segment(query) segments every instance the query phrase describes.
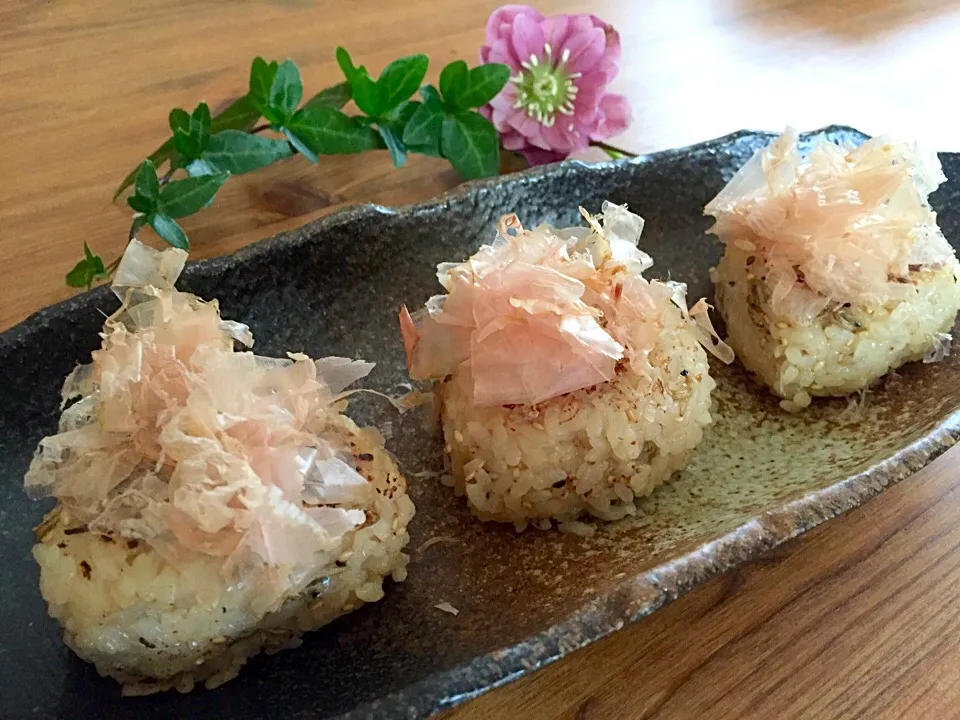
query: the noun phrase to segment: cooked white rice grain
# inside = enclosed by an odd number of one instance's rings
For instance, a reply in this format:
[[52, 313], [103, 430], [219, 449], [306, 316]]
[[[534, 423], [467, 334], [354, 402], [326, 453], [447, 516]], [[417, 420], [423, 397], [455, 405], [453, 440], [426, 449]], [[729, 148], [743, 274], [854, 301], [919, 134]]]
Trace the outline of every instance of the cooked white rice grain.
[[709, 375], [707, 356], [686, 323], [679, 321], [679, 311], [669, 311], [671, 321], [648, 356], [657, 381], [637, 374], [621, 362], [614, 380], [532, 405], [475, 407], [459, 373], [438, 385], [444, 430], [457, 494], [465, 495], [472, 510], [480, 519], [513, 523], [518, 530], [547, 519], [561, 521], [572, 533], [583, 529], [571, 523], [585, 514], [608, 521], [636, 513], [635, 500], [647, 495], [686, 465], [691, 452], [701, 440], [703, 428], [710, 423], [710, 394], [716, 383]]
[[41, 541], [32, 551], [40, 567], [40, 588], [51, 615], [63, 625], [65, 643], [102, 674], [123, 682], [125, 694], [142, 694], [174, 688], [186, 693], [199, 681], [212, 688], [235, 677], [246, 660], [262, 651], [273, 652], [299, 644], [299, 637], [364, 604], [383, 598], [383, 579], [390, 575], [396, 581], [405, 580], [407, 557], [402, 551], [408, 540], [406, 528], [415, 510], [406, 492], [406, 483], [373, 432], [361, 430], [343, 415], [336, 418], [346, 442], [352, 440], [357, 464], [377, 490], [373, 503], [365, 509], [368, 523], [346, 535], [338, 551], [317, 555], [313, 567], [303, 569], [302, 578], [272, 607], [259, 607], [255, 588], [271, 570], [255, 571], [229, 583], [221, 576], [222, 559], [197, 555], [193, 561], [170, 564], [142, 542], [85, 531], [66, 530], [60, 521], [45, 523]]
[[862, 390], [905, 363], [922, 359], [945, 339], [943, 335], [951, 332], [960, 304], [959, 264], [954, 261], [938, 269], [914, 270], [907, 281], [916, 289], [907, 298], [872, 307], [850, 305], [827, 310], [809, 324], [800, 325], [775, 313], [771, 307], [771, 289], [752, 268], [750, 251], [730, 245], [712, 275], [715, 285], [717, 306], [727, 326], [728, 341], [744, 366], [783, 400], [785, 409], [793, 411], [809, 406], [812, 397], [844, 395]]

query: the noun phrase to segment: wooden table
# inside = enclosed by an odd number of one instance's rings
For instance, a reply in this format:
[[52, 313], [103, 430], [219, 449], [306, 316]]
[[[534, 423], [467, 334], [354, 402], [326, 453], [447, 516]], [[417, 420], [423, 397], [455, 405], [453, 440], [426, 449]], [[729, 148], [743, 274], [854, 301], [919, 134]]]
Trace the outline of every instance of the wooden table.
[[[845, 517], [828, 523], [767, 560], [723, 577], [630, 628], [524, 680], [448, 713], [455, 720], [508, 717], [606, 720], [614, 718], [937, 718], [960, 717], [960, 452], [954, 451], [926, 470]], [[376, 69], [403, 53], [427, 52], [435, 70], [457, 56], [473, 61], [493, 2], [474, 0], [319, 2], [300, 0], [236, 3], [6, 0], [0, 11], [0, 176], [5, 184], [0, 209], [0, 330], [70, 293], [61, 280], [86, 241], [109, 261], [123, 250], [130, 213], [109, 201], [116, 183], [165, 137], [168, 109], [241, 95], [253, 55], [297, 59], [309, 92], [338, 81], [332, 48], [344, 43], [362, 63]], [[618, 26], [623, 36], [623, 71], [613, 87], [631, 98], [637, 118], [619, 144], [637, 152], [687, 144], [743, 128], [779, 130], [788, 123], [806, 129], [833, 123], [849, 123], [865, 131], [909, 134], [940, 150], [960, 150], [960, 126], [947, 104], [954, 101], [960, 57], [960, 2], [900, 0], [543, 0], [543, 12], [592, 11]], [[415, 157], [399, 172], [381, 155], [327, 159], [317, 169], [301, 159], [231, 181], [213, 208], [185, 221], [197, 257], [214, 256], [313, 219], [345, 203], [367, 201], [394, 204], [426, 199], [454, 186], [456, 176], [443, 162]]]

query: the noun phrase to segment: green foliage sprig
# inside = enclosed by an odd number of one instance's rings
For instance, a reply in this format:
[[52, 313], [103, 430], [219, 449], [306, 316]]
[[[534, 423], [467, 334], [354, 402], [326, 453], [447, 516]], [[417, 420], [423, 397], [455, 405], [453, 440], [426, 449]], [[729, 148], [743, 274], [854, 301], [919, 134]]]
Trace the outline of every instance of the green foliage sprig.
[[[248, 93], [214, 116], [203, 101], [190, 113], [179, 107], [169, 112], [170, 137], [122, 181], [113, 199], [134, 187], [126, 202], [134, 212], [130, 233], [131, 238], [147, 225], [168, 244], [188, 251], [189, 237], [176, 221], [209, 206], [229, 176], [250, 172], [297, 154], [316, 164], [323, 155], [351, 154], [386, 149], [399, 169], [411, 152], [446, 159], [466, 179], [494, 176], [499, 170], [499, 138], [494, 126], [476, 110], [490, 102], [503, 88], [511, 76], [508, 65], [486, 64], [471, 69], [461, 60], [450, 63], [441, 71], [439, 88], [423, 84], [430, 60], [422, 53], [401, 58], [387, 65], [376, 80], [341, 47], [336, 49], [336, 58], [346, 80], [320, 92], [304, 102], [300, 70], [294, 61], [269, 62], [258, 56], [251, 65]], [[84, 244], [84, 256], [66, 276], [67, 285], [80, 288], [109, 277], [120, 261], [107, 265]], [[361, 114], [347, 115], [342, 109], [352, 100]], [[419, 92], [420, 100], [410, 98]]]

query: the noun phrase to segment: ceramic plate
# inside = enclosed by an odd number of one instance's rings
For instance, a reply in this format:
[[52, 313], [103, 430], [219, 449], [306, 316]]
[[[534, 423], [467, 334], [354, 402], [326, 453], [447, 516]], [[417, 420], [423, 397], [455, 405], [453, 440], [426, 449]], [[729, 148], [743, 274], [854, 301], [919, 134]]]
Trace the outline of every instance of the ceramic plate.
[[[61, 379], [96, 347], [103, 315], [117, 306], [105, 287], [42, 311], [0, 338], [0, 717], [75, 720], [95, 718], [297, 718], [424, 717], [531, 671], [626, 625], [712, 577], [859, 504], [926, 464], [960, 438], [960, 352], [941, 364], [908, 366], [899, 381], [871, 391], [859, 422], [850, 423], [844, 400], [820, 402], [802, 417], [786, 415], [737, 368], [716, 365], [715, 421], [686, 472], [642, 502], [637, 517], [605, 528], [589, 539], [533, 530], [518, 535], [510, 528], [478, 523], [434, 474], [442, 467], [440, 436], [416, 411], [399, 417], [390, 408], [367, 400], [352, 407], [353, 415], [386, 429], [408, 477], [418, 514], [411, 526], [409, 581], [388, 585], [386, 597], [307, 637], [301, 649], [252, 660], [237, 679], [216, 690], [128, 699], [65, 648], [39, 594], [31, 531], [49, 505], [28, 501], [20, 486], [37, 441], [55, 428]], [[688, 281], [691, 299], [710, 294], [707, 270], [719, 257], [719, 244], [706, 234], [702, 207], [771, 134], [742, 132], [710, 142], [624, 162], [590, 165], [571, 162], [468, 185], [437, 201], [397, 210], [368, 206], [351, 209], [223, 258], [189, 265], [179, 286], [207, 298], [219, 298], [224, 316], [250, 324], [260, 354], [346, 355], [378, 362], [366, 385], [388, 391], [407, 379], [395, 313], [402, 302], [416, 307], [438, 290], [434, 268], [439, 261], [462, 258], [492, 237], [499, 216], [516, 210], [527, 227], [538, 223], [579, 224], [578, 204], [597, 212], [603, 199], [626, 204], [648, 221], [640, 245], [656, 259], [652, 275]], [[950, 181], [932, 198], [944, 233], [956, 245], [960, 236], [960, 155], [941, 156]], [[804, 137], [862, 141], [864, 136], [848, 128], [833, 127]], [[456, 617], [434, 608], [447, 601], [460, 611]], [[423, 548], [434, 537], [456, 538]]]

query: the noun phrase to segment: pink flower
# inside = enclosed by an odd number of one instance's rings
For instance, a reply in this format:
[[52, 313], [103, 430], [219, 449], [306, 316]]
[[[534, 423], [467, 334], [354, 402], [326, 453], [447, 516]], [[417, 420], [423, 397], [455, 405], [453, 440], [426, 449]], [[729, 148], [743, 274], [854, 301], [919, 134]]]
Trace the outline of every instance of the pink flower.
[[621, 40], [615, 29], [595, 16], [586, 14], [545, 17], [530, 6], [506, 5], [494, 11], [486, 25], [486, 43], [480, 50], [481, 63], [506, 63], [515, 73], [502, 92], [481, 110], [499, 132], [505, 149], [522, 152], [531, 165], [556, 161], [588, 146], [590, 142], [604, 140], [623, 131], [630, 122], [631, 108], [625, 96], [606, 92], [606, 87], [617, 74]]

